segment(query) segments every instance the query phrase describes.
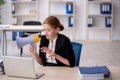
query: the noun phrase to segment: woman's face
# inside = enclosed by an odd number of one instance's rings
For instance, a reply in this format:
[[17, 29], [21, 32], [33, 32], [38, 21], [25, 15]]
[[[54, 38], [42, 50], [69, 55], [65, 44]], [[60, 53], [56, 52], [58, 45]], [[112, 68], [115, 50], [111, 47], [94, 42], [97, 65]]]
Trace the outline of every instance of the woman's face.
[[52, 28], [51, 26], [47, 24], [43, 24], [43, 29], [44, 27], [45, 34], [47, 38], [48, 39], [52, 40], [57, 36], [59, 29], [58, 28], [56, 29]]

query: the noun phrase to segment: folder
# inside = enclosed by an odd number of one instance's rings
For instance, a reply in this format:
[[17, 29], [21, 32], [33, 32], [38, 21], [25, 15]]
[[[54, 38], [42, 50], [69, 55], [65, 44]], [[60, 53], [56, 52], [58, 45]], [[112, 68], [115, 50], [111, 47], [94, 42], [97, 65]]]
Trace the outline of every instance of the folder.
[[100, 12], [101, 14], [105, 14], [105, 4], [101, 3], [103, 4], [100, 4]]
[[101, 3], [103, 4], [100, 4], [100, 13], [103, 14], [112, 14], [112, 4], [105, 3]]
[[111, 71], [106, 67], [108, 66], [94, 66], [92, 67], [79, 67], [78, 69], [80, 74], [80, 78], [83, 80], [112, 80], [111, 73]]
[[15, 17], [12, 18], [12, 23], [13, 25], [17, 25], [18, 21], [17, 23], [17, 18]]
[[111, 28], [111, 17], [106, 17], [105, 20], [105, 26], [109, 28], [110, 26]]
[[93, 18], [92, 17], [88, 17], [88, 27], [93, 27]]
[[4, 68], [3, 61], [4, 60], [0, 59], [0, 75], [3, 74], [5, 74]]
[[[16, 36], [18, 36], [16, 31], [13, 31], [12, 34], [12, 40], [15, 41], [16, 40]], [[19, 32], [19, 36], [22, 36], [23, 34], [23, 32]]]
[[66, 14], [72, 14], [73, 12], [73, 3], [66, 3]]
[[108, 4], [109, 10], [109, 12], [107, 13], [112, 14], [112, 4]]
[[15, 14], [15, 4], [13, 2], [12, 7], [12, 14]]
[[69, 27], [73, 27], [73, 16], [69, 16], [68, 19], [68, 25]]

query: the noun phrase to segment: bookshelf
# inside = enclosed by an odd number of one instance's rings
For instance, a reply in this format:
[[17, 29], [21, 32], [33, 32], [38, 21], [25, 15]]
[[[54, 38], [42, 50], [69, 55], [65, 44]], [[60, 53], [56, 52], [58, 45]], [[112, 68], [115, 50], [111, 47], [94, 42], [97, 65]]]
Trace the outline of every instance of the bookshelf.
[[64, 27], [65, 29], [65, 33], [64, 31], [60, 32], [66, 35], [70, 37], [68, 38], [74, 39], [75, 34], [74, 36], [74, 34], [75, 30], [74, 32], [75, 28], [75, 5], [74, 0], [49, 0], [48, 5], [48, 14], [51, 16], [55, 16], [59, 19], [61, 23]]
[[11, 8], [12, 20], [11, 21], [13, 22], [10, 22], [14, 25], [22, 25], [24, 21], [26, 21], [30, 20], [28, 21], [33, 20], [38, 20], [38, 0], [12, 0], [11, 3]]
[[87, 21], [86, 25], [87, 23], [86, 34], [86, 39], [89, 40], [101, 40], [99, 41], [104, 40], [102, 41], [107, 40], [112, 40], [112, 35], [113, 19], [113, 5], [112, 0], [87, 0], [87, 6], [86, 9], [87, 7], [86, 11], [87, 15], [86, 23]]
[[[39, 12], [38, 14], [39, 8], [39, 0], [11, 0], [11, 13], [12, 17], [11, 24], [14, 25], [24, 25], [22, 24], [26, 21], [38, 21], [39, 19]], [[16, 38], [17, 33], [16, 32], [12, 32], [12, 40], [15, 40]], [[19, 33], [20, 35], [23, 33]]]

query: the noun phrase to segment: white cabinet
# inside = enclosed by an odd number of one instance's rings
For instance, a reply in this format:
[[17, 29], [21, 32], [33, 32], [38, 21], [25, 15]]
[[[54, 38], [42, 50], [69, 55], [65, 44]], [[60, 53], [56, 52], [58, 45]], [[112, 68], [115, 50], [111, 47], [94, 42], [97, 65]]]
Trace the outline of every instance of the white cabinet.
[[86, 32], [87, 40], [112, 40], [112, 35], [113, 19], [113, 5], [112, 0], [87, 0], [86, 11], [87, 15], [86, 13], [87, 17], [86, 22], [88, 23], [86, 23], [87, 25]]
[[32, 21], [38, 20], [38, 3], [39, 5], [38, 0], [12, 0], [11, 3], [11, 7], [12, 21], [11, 23], [13, 24], [22, 25], [24, 21], [31, 21], [34, 20]]
[[64, 26], [66, 28], [70, 28], [71, 26], [71, 28], [75, 27], [75, 23], [74, 20], [75, 22], [74, 18], [75, 12], [74, 0], [49, 0], [49, 10], [48, 8], [49, 12], [48, 10], [49, 14], [49, 15], [56, 16]]

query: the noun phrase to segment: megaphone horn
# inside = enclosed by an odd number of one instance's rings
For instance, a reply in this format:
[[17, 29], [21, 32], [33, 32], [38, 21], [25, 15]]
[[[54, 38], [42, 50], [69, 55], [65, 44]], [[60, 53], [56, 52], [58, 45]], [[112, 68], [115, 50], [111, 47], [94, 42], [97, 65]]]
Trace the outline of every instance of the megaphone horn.
[[23, 46], [27, 44], [31, 44], [36, 43], [39, 41], [39, 36], [36, 34], [26, 37], [16, 37], [16, 40], [18, 48], [19, 49]]

